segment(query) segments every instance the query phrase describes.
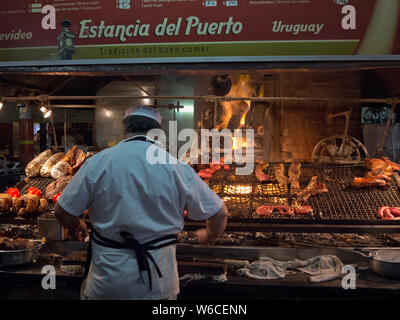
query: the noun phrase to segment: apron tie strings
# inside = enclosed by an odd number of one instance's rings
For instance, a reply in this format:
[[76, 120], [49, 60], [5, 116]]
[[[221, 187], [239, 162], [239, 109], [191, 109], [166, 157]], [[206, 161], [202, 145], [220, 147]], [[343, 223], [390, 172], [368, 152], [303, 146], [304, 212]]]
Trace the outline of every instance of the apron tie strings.
[[[147, 250], [154, 250], [172, 245], [177, 243], [177, 235], [171, 235], [163, 236], [151, 241], [141, 244], [137, 241], [133, 235], [127, 232], [123, 231], [119, 234], [125, 239], [122, 243], [117, 241], [105, 238], [92, 228], [89, 246], [88, 249], [86, 266], [85, 271], [85, 275], [87, 275], [90, 266], [92, 250], [91, 241], [92, 241], [101, 246], [119, 249], [131, 249], [135, 251], [140, 275], [142, 282], [145, 283], [142, 275], [142, 271], [146, 271], [149, 279], [150, 290], [152, 290], [152, 281], [150, 265], [148, 260], [150, 260], [154, 265], [159, 278], [162, 278], [162, 273], [152, 255]], [[166, 242], [153, 246], [154, 244], [171, 239], [171, 241]]]

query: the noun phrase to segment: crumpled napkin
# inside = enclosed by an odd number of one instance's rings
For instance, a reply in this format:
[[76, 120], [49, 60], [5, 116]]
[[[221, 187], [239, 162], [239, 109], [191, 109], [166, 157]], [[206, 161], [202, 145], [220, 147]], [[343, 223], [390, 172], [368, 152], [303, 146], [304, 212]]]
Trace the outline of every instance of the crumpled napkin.
[[247, 267], [236, 270], [239, 275], [246, 276], [250, 278], [267, 280], [284, 278], [290, 271], [288, 270], [298, 270], [310, 275], [310, 282], [323, 282], [333, 280], [341, 276], [343, 264], [338, 257], [331, 255], [324, 256], [319, 256], [304, 260], [295, 259], [291, 261], [280, 261], [267, 257], [261, 257], [260, 260], [252, 263]]

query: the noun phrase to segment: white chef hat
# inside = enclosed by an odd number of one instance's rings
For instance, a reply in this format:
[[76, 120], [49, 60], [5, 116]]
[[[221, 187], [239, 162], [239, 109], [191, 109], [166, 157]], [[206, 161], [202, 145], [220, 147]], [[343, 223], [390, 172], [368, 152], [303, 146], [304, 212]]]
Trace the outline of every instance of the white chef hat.
[[134, 106], [126, 110], [125, 115], [125, 117], [132, 116], [142, 116], [150, 118], [154, 120], [160, 124], [161, 125], [162, 118], [161, 115], [157, 109], [148, 106], [142, 105], [137, 105], [139, 106]]

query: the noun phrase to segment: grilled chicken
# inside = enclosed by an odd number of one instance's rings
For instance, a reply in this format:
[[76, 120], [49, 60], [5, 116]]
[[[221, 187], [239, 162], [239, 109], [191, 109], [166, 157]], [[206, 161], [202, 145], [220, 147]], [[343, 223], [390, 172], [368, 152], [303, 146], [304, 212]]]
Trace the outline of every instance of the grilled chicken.
[[300, 189], [299, 180], [301, 173], [301, 164], [298, 160], [294, 160], [291, 164], [289, 168], [288, 174], [290, 183], [293, 188]]
[[368, 158], [366, 159], [365, 160], [365, 166], [374, 176], [378, 175], [382, 175], [382, 174], [390, 178], [393, 174], [394, 169], [393, 169], [392, 165], [388, 162], [387, 158], [378, 159], [374, 158]]
[[12, 196], [8, 194], [0, 194], [0, 212], [5, 212], [10, 210], [12, 206]]
[[375, 158], [368, 158], [364, 160], [365, 167], [369, 170], [363, 178], [359, 177], [354, 177], [352, 185], [356, 188], [361, 189], [366, 188], [383, 187], [387, 186], [393, 175], [394, 171], [400, 170], [400, 165], [396, 163], [392, 162], [385, 157], [379, 159]]
[[284, 174], [284, 167], [283, 163], [279, 163], [274, 166], [274, 172], [275, 178], [281, 186], [282, 185], [288, 185], [290, 181], [289, 180]]
[[41, 199], [37, 196], [32, 194], [26, 194], [18, 198], [14, 201], [14, 207], [18, 212], [18, 216], [23, 216], [30, 213], [39, 212], [43, 212], [48, 208], [48, 204], [47, 200], [43, 199]]
[[31, 178], [39, 175], [41, 168], [46, 161], [53, 155], [52, 151], [49, 149], [40, 154], [30, 162], [28, 164], [25, 169], [26, 177]]
[[52, 168], [64, 157], [64, 153], [62, 151], [51, 156], [43, 165], [40, 170], [40, 175], [43, 177], [50, 177]]

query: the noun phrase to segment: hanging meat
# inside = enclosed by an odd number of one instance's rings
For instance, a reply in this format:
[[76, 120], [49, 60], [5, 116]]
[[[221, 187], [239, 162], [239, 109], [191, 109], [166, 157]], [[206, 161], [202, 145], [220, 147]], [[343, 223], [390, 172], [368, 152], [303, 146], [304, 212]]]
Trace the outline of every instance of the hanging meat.
[[43, 177], [50, 177], [51, 175], [51, 171], [56, 164], [64, 157], [64, 153], [62, 151], [51, 156], [43, 165], [40, 170], [40, 175]]
[[299, 180], [301, 173], [301, 164], [298, 160], [294, 160], [291, 164], [289, 168], [288, 174], [290, 183], [292, 188], [300, 189]]
[[39, 175], [41, 168], [43, 165], [53, 154], [52, 150], [49, 149], [41, 153], [35, 158], [31, 161], [28, 164], [25, 169], [26, 177], [31, 178]]

